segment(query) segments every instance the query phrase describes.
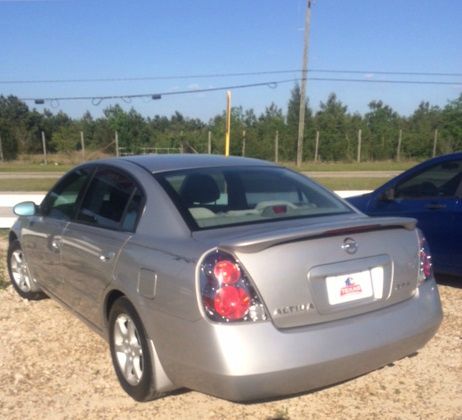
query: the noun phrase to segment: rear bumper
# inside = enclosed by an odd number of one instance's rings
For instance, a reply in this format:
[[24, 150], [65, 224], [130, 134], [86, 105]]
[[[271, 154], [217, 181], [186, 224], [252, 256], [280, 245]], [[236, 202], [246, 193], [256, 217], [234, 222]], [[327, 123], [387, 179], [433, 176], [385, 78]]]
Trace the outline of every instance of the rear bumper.
[[183, 386], [230, 400], [241, 401], [270, 398], [303, 392], [333, 384], [364, 374], [413, 353], [420, 348], [435, 334], [442, 320], [442, 311], [436, 283], [432, 280], [421, 286], [413, 298], [381, 310], [333, 322], [278, 331], [271, 323], [263, 323], [240, 325], [218, 325], [202, 321], [190, 324], [174, 338], [174, 343], [168, 343], [159, 353], [162, 364], [169, 378], [178, 386]]

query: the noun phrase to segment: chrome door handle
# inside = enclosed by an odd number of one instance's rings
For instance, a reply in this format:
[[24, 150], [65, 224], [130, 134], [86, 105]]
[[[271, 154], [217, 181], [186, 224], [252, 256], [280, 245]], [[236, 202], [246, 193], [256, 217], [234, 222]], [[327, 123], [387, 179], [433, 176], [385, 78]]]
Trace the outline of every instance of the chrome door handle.
[[426, 204], [425, 208], [433, 210], [437, 210], [446, 208], [447, 206], [445, 204], [435, 203], [431, 203], [427, 205]]
[[104, 262], [108, 262], [115, 256], [115, 252], [110, 252], [102, 254], [99, 257], [100, 260]]

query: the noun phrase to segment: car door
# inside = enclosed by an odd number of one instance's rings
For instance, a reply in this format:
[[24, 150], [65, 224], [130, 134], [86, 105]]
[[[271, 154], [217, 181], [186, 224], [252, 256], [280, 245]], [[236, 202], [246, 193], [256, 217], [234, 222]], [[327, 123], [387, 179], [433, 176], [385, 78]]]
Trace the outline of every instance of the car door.
[[462, 193], [461, 185], [462, 175], [462, 160], [453, 160], [438, 163], [399, 181], [396, 185], [383, 196], [379, 197], [370, 205], [368, 213], [372, 215], [396, 215], [413, 217], [418, 220], [418, 225], [424, 232], [430, 245], [434, 260], [436, 271], [451, 273], [459, 271], [462, 267], [462, 203], [461, 199]]
[[61, 180], [56, 185], [47, 195], [43, 201], [36, 215], [30, 218], [23, 230], [21, 242], [30, 268], [33, 276], [42, 287], [57, 297], [62, 298], [62, 283], [63, 279], [61, 261], [62, 234], [65, 227], [74, 215], [76, 208], [91, 175], [92, 168], [79, 168], [69, 173]]
[[111, 281], [113, 273], [120, 251], [132, 234], [141, 211], [143, 196], [140, 190], [129, 176], [110, 168], [105, 167], [97, 170], [89, 186], [75, 219], [66, 225], [63, 235], [62, 256], [61, 264], [64, 276], [65, 300], [69, 305], [97, 327], [101, 326], [100, 310], [103, 298], [103, 292]]

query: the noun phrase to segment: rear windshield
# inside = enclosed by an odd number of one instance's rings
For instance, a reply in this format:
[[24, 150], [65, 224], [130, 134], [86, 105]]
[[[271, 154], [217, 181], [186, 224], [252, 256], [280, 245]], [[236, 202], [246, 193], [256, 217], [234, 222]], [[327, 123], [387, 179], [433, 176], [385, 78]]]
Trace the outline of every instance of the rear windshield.
[[326, 191], [305, 177], [287, 169], [278, 167], [226, 167], [185, 170], [156, 174], [155, 176], [170, 196], [192, 230], [196, 230], [236, 225], [249, 224], [295, 218], [300, 218], [352, 212], [351, 210], [332, 194]]

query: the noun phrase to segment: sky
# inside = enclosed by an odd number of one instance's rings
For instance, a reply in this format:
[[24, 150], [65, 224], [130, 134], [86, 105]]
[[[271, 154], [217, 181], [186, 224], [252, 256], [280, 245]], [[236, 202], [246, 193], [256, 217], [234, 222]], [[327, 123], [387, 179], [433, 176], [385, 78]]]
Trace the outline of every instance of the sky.
[[[207, 120], [224, 111], [226, 104], [226, 91], [198, 92], [193, 90], [253, 84], [264, 85], [232, 90], [232, 105], [253, 108], [258, 115], [273, 102], [285, 111], [295, 79], [299, 78], [302, 61], [306, 0], [64, 0], [0, 0], [0, 95], [14, 95], [20, 98], [45, 98], [118, 96], [193, 91], [193, 93], [164, 95], [159, 101], [146, 98], [105, 100], [55, 100], [41, 105], [27, 104], [41, 111], [48, 107], [53, 113], [63, 111], [78, 119], [87, 109], [97, 118], [107, 106], [118, 103], [125, 109], [133, 108], [145, 116], [172, 115], [176, 110], [187, 117]], [[421, 101], [428, 101], [433, 105], [444, 106], [462, 94], [462, 0], [312, 0], [307, 90], [310, 106], [316, 111], [332, 91], [353, 112], [366, 113], [370, 101], [379, 99], [404, 116], [411, 114]], [[396, 84], [313, 80], [313, 78], [344, 78], [364, 80], [410, 80], [420, 82], [457, 82], [453, 85], [437, 84]], [[119, 79], [150, 78], [150, 80], [96, 81], [49, 83], [45, 80]], [[382, 74], [378, 72], [450, 73], [452, 76]], [[231, 75], [237, 73], [265, 73], [256, 75]], [[338, 71], [358, 71], [358, 73], [338, 73]], [[336, 73], [319, 72], [315, 70], [330, 70]]]

